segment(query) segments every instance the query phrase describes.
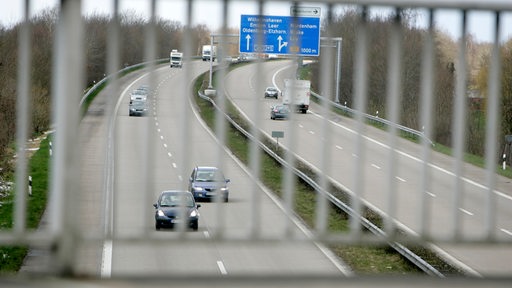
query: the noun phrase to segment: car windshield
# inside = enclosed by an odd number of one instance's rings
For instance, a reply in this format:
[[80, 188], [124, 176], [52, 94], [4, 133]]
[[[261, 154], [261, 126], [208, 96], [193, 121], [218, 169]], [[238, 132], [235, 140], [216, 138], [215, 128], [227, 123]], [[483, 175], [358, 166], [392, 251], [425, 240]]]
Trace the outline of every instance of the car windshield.
[[195, 181], [200, 182], [219, 182], [224, 181], [224, 177], [223, 176], [220, 172], [213, 170], [208, 170], [204, 171], [198, 170], [197, 173]]
[[137, 89], [133, 91], [132, 92], [133, 95], [146, 95], [147, 93], [148, 92], [144, 89], [139, 89], [141, 88]]
[[280, 111], [278, 112], [284, 113], [288, 112], [288, 108], [284, 106], [277, 106], [275, 110]]
[[136, 106], [145, 106], [146, 104], [146, 102], [145, 101], [136, 99], [137, 100], [133, 100], [131, 104], [131, 105]]
[[269, 87], [268, 89], [267, 87], [267, 91], [273, 92], [278, 90], [277, 89], [273, 87]]
[[177, 206], [193, 207], [194, 205], [194, 200], [192, 196], [187, 194], [174, 194], [168, 193], [170, 194], [166, 194], [162, 195], [162, 197], [160, 201], [160, 206], [163, 207], [179, 207]]

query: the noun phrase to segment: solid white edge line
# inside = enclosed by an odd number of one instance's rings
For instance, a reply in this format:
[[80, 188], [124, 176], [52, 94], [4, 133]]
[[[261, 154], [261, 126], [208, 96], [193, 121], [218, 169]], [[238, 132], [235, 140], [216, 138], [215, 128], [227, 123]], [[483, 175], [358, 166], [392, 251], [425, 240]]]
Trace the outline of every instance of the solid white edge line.
[[112, 241], [108, 240], [104, 242], [103, 249], [102, 259], [101, 274], [101, 278], [109, 278], [111, 277], [112, 259]]
[[227, 275], [227, 271], [222, 261], [218, 260], [220, 261], [217, 261], [217, 265], [222, 275]]
[[[112, 269], [113, 245], [112, 240], [104, 240], [101, 259], [101, 269], [100, 273], [102, 278], [110, 278]], [[151, 73], [152, 72], [147, 72], [136, 79], [129, 84], [122, 92], [119, 97], [113, 112], [113, 117], [116, 118], [122, 101], [125, 96], [128, 90], [137, 82]], [[115, 130], [116, 119], [113, 119], [110, 127], [108, 128], [111, 130]], [[109, 217], [110, 222], [110, 229], [113, 230], [113, 217]], [[113, 131], [108, 131], [108, 135], [113, 135]], [[105, 204], [105, 209], [112, 209], [112, 207], [108, 207]], [[107, 175], [107, 177], [114, 177], [114, 175]], [[104, 211], [105, 215], [109, 212], [108, 211]], [[113, 201], [111, 201], [110, 205], [113, 205]], [[113, 165], [113, 163], [109, 163], [109, 165]], [[109, 151], [113, 153], [115, 151]], [[107, 200], [109, 197], [107, 194]], [[112, 231], [109, 232], [112, 234]]]

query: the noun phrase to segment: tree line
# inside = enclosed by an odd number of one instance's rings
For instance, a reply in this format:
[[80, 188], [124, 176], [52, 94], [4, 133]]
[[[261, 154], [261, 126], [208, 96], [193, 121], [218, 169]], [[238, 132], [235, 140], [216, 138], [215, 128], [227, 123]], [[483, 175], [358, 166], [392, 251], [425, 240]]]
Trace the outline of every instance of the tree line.
[[[52, 61], [54, 54], [54, 41], [56, 26], [58, 18], [58, 8], [43, 11], [30, 19], [32, 45], [31, 50], [30, 86], [31, 110], [30, 136], [36, 136], [50, 129], [51, 121]], [[13, 145], [16, 132], [16, 113], [18, 49], [19, 37], [22, 23], [9, 27], [0, 26], [0, 161], [1, 173], [7, 173], [13, 169], [10, 159], [15, 149]], [[106, 15], [94, 14], [83, 18], [84, 40], [86, 57], [85, 78], [87, 88], [103, 78], [107, 72], [107, 49], [108, 33], [112, 18]], [[120, 62], [123, 67], [144, 62], [144, 49], [146, 40], [148, 20], [142, 18], [132, 11], [128, 11], [119, 16], [120, 28]], [[157, 58], [168, 58], [170, 49], [179, 49], [182, 43], [184, 27], [180, 22], [161, 19], [157, 19], [154, 24], [157, 38], [156, 48]], [[193, 51], [199, 51], [202, 44], [209, 43], [211, 31], [206, 25], [198, 25], [187, 29], [188, 36], [192, 38]]]
[[[452, 129], [456, 80], [459, 42], [435, 28], [433, 32], [434, 46], [434, 59], [433, 114], [432, 141], [448, 146], [452, 144]], [[422, 57], [428, 29], [417, 27], [414, 23], [416, 17], [413, 11], [403, 10], [399, 18], [402, 32], [401, 85], [400, 124], [421, 131], [425, 124], [421, 122], [421, 81]], [[466, 152], [484, 157], [485, 145], [485, 130], [488, 75], [492, 43], [478, 43], [471, 34], [465, 37], [467, 76], [467, 128]], [[396, 20], [396, 14], [387, 16], [376, 16], [366, 21], [368, 36], [368, 65], [367, 86], [368, 100], [365, 109], [367, 114], [375, 115], [378, 110], [379, 116], [386, 118], [387, 110], [388, 58], [390, 46], [391, 30]], [[332, 37], [342, 37], [341, 78], [339, 85], [339, 102], [350, 107], [354, 106], [354, 76], [360, 67], [354, 67], [358, 28], [362, 20], [360, 10], [350, 9], [333, 16], [331, 21], [323, 26], [324, 31], [328, 31]], [[501, 129], [497, 139], [499, 154], [495, 157], [501, 157], [505, 135], [512, 134], [512, 39], [501, 45], [502, 78], [501, 83], [501, 105], [502, 113], [500, 121]], [[322, 76], [319, 65], [314, 65], [312, 75]], [[320, 78], [312, 78], [312, 87], [320, 87]], [[329, 91], [335, 91], [334, 87]]]
[[[54, 34], [58, 17], [58, 9], [46, 10], [31, 18], [32, 47], [31, 80], [31, 112], [30, 135], [37, 135], [49, 129], [51, 120], [51, 83]], [[415, 14], [406, 10], [401, 14], [402, 44], [402, 70], [400, 124], [418, 130], [423, 130], [420, 118], [421, 61], [425, 38], [429, 31], [414, 25]], [[437, 29], [434, 34], [435, 59], [434, 80], [433, 141], [450, 146], [452, 139], [453, 110], [456, 79], [457, 42]], [[6, 155], [13, 147], [15, 137], [16, 113], [18, 41], [21, 24], [10, 27], [0, 27], [0, 156], [0, 165], [4, 172], [10, 170]], [[468, 97], [467, 152], [479, 155], [484, 154], [487, 85], [491, 48], [490, 43], [478, 43], [469, 35], [466, 39], [468, 66], [468, 91], [475, 91], [484, 97], [476, 104]], [[365, 113], [372, 114], [379, 110], [379, 117], [386, 117], [388, 55], [390, 32], [395, 20], [394, 16], [377, 16], [367, 20], [369, 34], [368, 51], [368, 101]], [[331, 36], [342, 37], [342, 61], [340, 89], [340, 102], [352, 107], [354, 103], [354, 75], [358, 68], [354, 66], [355, 47], [361, 17], [360, 12], [354, 9], [349, 9], [334, 16], [329, 24], [322, 27], [323, 33], [328, 30]], [[89, 87], [106, 75], [108, 30], [112, 19], [104, 15], [91, 15], [83, 18], [86, 56], [86, 83]], [[123, 66], [144, 62], [145, 37], [148, 21], [132, 12], [120, 14], [120, 58]], [[512, 134], [512, 40], [501, 44], [501, 117], [500, 121], [501, 129], [497, 141], [502, 148], [504, 136]], [[185, 28], [180, 22], [158, 19], [155, 24], [157, 38], [156, 49], [158, 58], [168, 58], [170, 49], [181, 47]], [[204, 25], [198, 25], [186, 30], [192, 39], [193, 51], [200, 53], [201, 45], [210, 43], [210, 28]], [[312, 77], [312, 87], [319, 87], [319, 78]], [[321, 75], [318, 65], [313, 65], [313, 75]]]

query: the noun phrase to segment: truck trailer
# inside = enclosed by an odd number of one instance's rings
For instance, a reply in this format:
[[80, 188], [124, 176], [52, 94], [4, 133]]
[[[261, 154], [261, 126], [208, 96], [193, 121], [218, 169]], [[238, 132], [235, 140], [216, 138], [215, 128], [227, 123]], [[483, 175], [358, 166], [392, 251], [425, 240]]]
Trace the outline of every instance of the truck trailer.
[[291, 111], [299, 111], [306, 114], [309, 107], [310, 99], [310, 92], [311, 84], [309, 80], [285, 79], [285, 88], [282, 94], [282, 101], [284, 105], [288, 105]]
[[217, 57], [217, 46], [207, 45], [203, 45], [202, 48], [202, 60], [205, 61], [210, 61], [210, 58], [213, 63]]

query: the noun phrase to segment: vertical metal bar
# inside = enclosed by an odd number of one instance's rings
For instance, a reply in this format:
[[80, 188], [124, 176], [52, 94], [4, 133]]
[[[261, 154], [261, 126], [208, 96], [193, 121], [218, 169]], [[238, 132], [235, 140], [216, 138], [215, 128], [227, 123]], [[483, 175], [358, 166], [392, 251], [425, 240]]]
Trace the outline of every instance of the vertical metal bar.
[[[157, 32], [156, 34], [157, 19], [156, 15], [157, 5], [156, 0], [150, 0], [150, 10], [149, 21], [146, 28], [146, 36], [144, 50], [145, 62], [147, 62], [149, 72], [148, 79], [150, 89], [148, 90], [147, 101], [151, 106], [148, 106], [148, 113], [147, 118], [152, 119], [156, 114], [152, 107], [152, 103], [155, 101], [153, 93], [157, 86], [155, 76], [156, 63], [154, 61], [157, 57]], [[153, 211], [152, 206], [155, 188], [153, 176], [155, 175], [154, 170], [155, 157], [154, 148], [149, 145], [154, 145], [152, 139], [156, 138], [154, 126], [154, 121], [147, 121], [147, 124], [144, 130], [144, 139], [149, 140], [144, 142], [144, 147], [143, 148], [145, 156], [142, 164], [142, 168], [144, 172], [143, 179], [143, 186], [147, 192], [145, 196], [143, 213], [142, 218], [146, 215], [151, 215]], [[147, 226], [148, 230], [144, 231], [144, 228], [141, 232], [142, 236], [147, 235], [151, 226]]]
[[[319, 139], [320, 142], [318, 147], [326, 147], [322, 152], [319, 165], [322, 172], [320, 176], [320, 186], [324, 191], [328, 191], [328, 180], [327, 175], [330, 175], [331, 158], [332, 134], [329, 114], [331, 107], [330, 101], [333, 93], [332, 89], [333, 83], [332, 70], [338, 66], [334, 65], [334, 52], [332, 46], [328, 45], [330, 47], [325, 47], [323, 53], [323, 57], [320, 57], [320, 89], [325, 97], [321, 99], [322, 108], [321, 113], [323, 117], [321, 136]], [[315, 215], [316, 219], [316, 231], [320, 236], [327, 234], [328, 220], [328, 210], [329, 206], [328, 199], [324, 194], [317, 190], [316, 199], [316, 211]], [[332, 22], [332, 7], [330, 4], [327, 11], [326, 23], [326, 34], [328, 41], [332, 41], [332, 27], [328, 27]]]
[[[113, 222], [114, 208], [115, 174], [115, 154], [114, 156], [115, 139], [113, 126], [115, 125], [116, 115], [114, 112], [117, 100], [117, 97], [108, 97], [105, 112], [108, 122], [105, 140], [105, 145], [106, 149], [105, 158], [103, 186], [104, 192], [102, 196], [104, 204], [102, 214], [103, 212], [102, 223], [104, 232], [103, 239], [102, 255], [101, 272], [100, 276], [103, 278], [109, 278], [111, 274], [112, 245], [114, 235]], [[120, 70], [120, 30], [119, 7], [119, 0], [113, 0], [112, 3], [113, 12], [111, 20], [108, 27], [107, 50], [107, 60], [106, 67], [110, 80], [113, 91], [119, 91], [120, 84], [118, 71]]]
[[[402, 39], [401, 18], [401, 9], [397, 8], [394, 22], [391, 27], [390, 35], [388, 63], [387, 98], [386, 116], [392, 124], [399, 124], [400, 120], [400, 108], [402, 81], [401, 82], [402, 63], [401, 59], [402, 53]], [[397, 195], [396, 188], [397, 184], [396, 180], [398, 153], [396, 152], [397, 142], [397, 127], [393, 125], [388, 126], [389, 152], [388, 156], [387, 195], [387, 217], [384, 223], [384, 229], [390, 238], [395, 232], [394, 220], [396, 216], [396, 211]]]
[[422, 139], [422, 156], [421, 183], [418, 191], [420, 200], [418, 213], [419, 219], [419, 230], [421, 235], [427, 235], [430, 223], [430, 215], [429, 206], [430, 202], [429, 194], [431, 174], [430, 171], [431, 147], [430, 139], [433, 128], [433, 102], [435, 86], [434, 75], [434, 44], [433, 42], [434, 32], [433, 22], [434, 12], [431, 8], [429, 11], [428, 31], [425, 35], [422, 64], [421, 97], [421, 106], [420, 110], [424, 136]]
[[17, 98], [17, 119], [16, 126], [17, 144], [16, 179], [16, 197], [14, 213], [14, 232], [17, 234], [22, 234], [26, 228], [27, 188], [28, 179], [27, 166], [27, 159], [26, 146], [29, 128], [29, 123], [31, 122], [30, 103], [30, 93], [31, 75], [30, 70], [31, 58], [31, 29], [29, 16], [30, 8], [30, 0], [25, 0], [24, 18], [21, 25], [20, 38], [18, 48], [19, 53], [18, 60], [18, 70], [17, 74], [18, 80], [17, 89], [18, 93]]
[[[224, 93], [224, 81], [226, 73], [226, 69], [218, 69], [216, 77], [218, 79], [216, 83], [217, 87], [217, 93], [216, 102], [223, 113], [216, 112], [215, 117], [215, 133], [219, 142], [216, 155], [217, 155], [216, 163], [218, 168], [225, 171], [225, 156], [224, 149], [227, 139], [227, 130], [228, 128], [227, 121], [224, 116], [227, 110], [227, 102]], [[215, 198], [216, 202], [216, 212], [217, 226], [214, 233], [217, 237], [222, 237], [225, 230], [225, 209], [221, 204], [222, 200], [222, 196], [220, 192]], [[227, 21], [229, 13], [228, 12], [229, 5], [228, 4], [228, 0], [222, 0], [222, 23], [221, 34], [227, 34]], [[217, 62], [221, 64], [222, 50], [226, 48], [225, 42], [227, 38], [225, 37], [220, 37], [220, 41], [217, 50]], [[213, 41], [212, 44], [212, 49], [210, 57], [211, 61], [210, 63], [213, 63]]]
[[459, 210], [462, 204], [463, 192], [463, 171], [466, 130], [465, 120], [466, 114], [466, 80], [467, 76], [466, 49], [466, 43], [467, 37], [466, 33], [467, 19], [467, 10], [462, 10], [462, 34], [459, 46], [459, 50], [456, 74], [457, 79], [456, 84], [454, 112], [454, 119], [452, 129], [452, 140], [455, 160], [454, 169], [455, 176], [454, 181], [454, 190], [452, 202], [452, 220], [453, 236], [457, 239], [460, 235], [462, 227], [460, 223], [460, 214]]
[[[179, 176], [182, 181], [181, 189], [187, 189], [187, 185], [190, 171], [188, 169], [190, 168], [187, 161], [190, 151], [194, 151], [193, 147], [194, 143], [187, 143], [186, 139], [190, 139], [190, 130], [191, 119], [188, 119], [193, 116], [189, 112], [188, 104], [185, 97], [177, 97], [177, 104], [180, 108], [181, 113], [178, 120], [179, 128], [180, 126], [179, 137], [183, 140], [178, 142], [177, 165], [181, 174]], [[187, 1], [186, 14], [186, 23], [184, 32], [185, 36], [185, 40], [182, 45], [184, 63], [183, 68], [187, 79], [191, 79], [190, 56], [191, 58], [191, 37], [190, 37], [192, 30], [194, 2], [193, 0]], [[185, 84], [177, 88], [180, 95], [186, 95], [189, 91]]]
[[53, 199], [52, 211], [53, 216], [51, 222], [54, 231], [59, 237], [57, 245], [57, 271], [62, 274], [73, 274], [73, 265], [77, 250], [74, 246], [79, 235], [75, 203], [80, 192], [77, 151], [81, 151], [78, 144], [79, 102], [83, 89], [84, 64], [83, 59], [81, 1], [62, 0], [55, 43], [53, 85], [54, 90], [52, 99], [53, 101], [55, 133], [55, 152], [52, 163], [53, 174], [52, 172], [51, 195]]
[[[261, 151], [259, 147], [259, 143], [261, 140], [261, 134], [259, 130], [262, 122], [262, 115], [257, 98], [253, 98], [253, 103], [252, 105], [253, 109], [251, 118], [254, 119], [254, 125], [251, 126], [251, 134], [255, 136], [255, 141], [250, 142], [250, 151], [249, 164], [253, 178], [255, 180], [259, 179], [261, 175], [260, 171], [261, 165]], [[250, 236], [252, 239], [260, 237], [262, 228], [261, 219], [262, 214], [261, 211], [262, 207], [261, 196], [258, 185], [254, 184], [251, 188], [251, 213]], [[262, 63], [258, 62], [257, 65], [256, 72], [257, 91], [263, 91], [263, 73], [261, 67]], [[264, 11], [264, 2], [260, 0], [258, 2], [258, 15], [263, 15]], [[263, 38], [258, 36], [257, 43], [262, 43]]]
[[[190, 173], [190, 169], [192, 165], [188, 160], [188, 155], [195, 149], [194, 147], [195, 143], [190, 143], [186, 140], [191, 138], [191, 125], [193, 116], [190, 112], [190, 108], [188, 104], [188, 97], [175, 97], [174, 99], [180, 109], [181, 113], [179, 113], [178, 122], [180, 128], [179, 135], [178, 148], [176, 158], [176, 162], [179, 173], [178, 177], [181, 182], [181, 189], [186, 191]], [[190, 65], [193, 65], [190, 61], [191, 57], [192, 46], [191, 41], [193, 17], [194, 1], [191, 0], [187, 2], [185, 14], [186, 15], [184, 31], [184, 40], [181, 45], [181, 48], [183, 52], [183, 71], [186, 79], [192, 79], [191, 74], [192, 73]], [[188, 95], [190, 92], [190, 88], [186, 85], [180, 85], [177, 89], [177, 95]], [[185, 237], [185, 226], [178, 226], [180, 230], [180, 236]]]
[[488, 239], [492, 239], [496, 224], [496, 202], [494, 190], [496, 186], [496, 179], [495, 168], [497, 165], [497, 161], [496, 157], [498, 149], [497, 145], [498, 131], [501, 131], [499, 121], [501, 117], [500, 103], [501, 101], [501, 76], [500, 37], [500, 12], [495, 12], [494, 41], [493, 50], [491, 56], [491, 60], [490, 71], [488, 81], [489, 85], [488, 96], [487, 112], [485, 149], [487, 194], [485, 209], [485, 232]]
[[[285, 153], [284, 157], [289, 166], [285, 168], [282, 184], [284, 193], [283, 198], [285, 210], [287, 216], [285, 228], [285, 237], [292, 237], [293, 223], [291, 216], [294, 212], [294, 200], [296, 188], [296, 177], [293, 171], [292, 167], [296, 167], [296, 160], [294, 156], [297, 145], [297, 130], [294, 128], [296, 124], [296, 118], [294, 111], [293, 103], [291, 103], [289, 120], [287, 124], [288, 137], [285, 137], [285, 143], [288, 148]], [[297, 39], [288, 45], [298, 46]], [[292, 85], [291, 95], [295, 94], [294, 90], [295, 85]], [[298, 59], [295, 52], [292, 56], [293, 59]], [[292, 5], [297, 6], [298, 4], [295, 0]], [[294, 81], [297, 75], [295, 74], [293, 80]], [[294, 22], [297, 21], [293, 19], [290, 21]], [[299, 68], [297, 65], [297, 72]]]
[[[354, 117], [356, 120], [356, 136], [354, 142], [354, 150], [357, 157], [354, 157], [354, 195], [352, 196], [351, 205], [356, 215], [362, 215], [363, 206], [362, 199], [364, 196], [364, 163], [366, 154], [364, 132], [366, 125], [364, 115], [367, 109], [368, 93], [368, 27], [367, 23], [368, 19], [368, 7], [364, 6], [362, 9], [360, 22], [357, 29], [357, 35], [355, 51], [355, 60], [354, 67], [358, 67], [355, 72], [354, 79], [354, 91], [355, 113]], [[357, 216], [350, 219], [350, 234], [354, 241], [360, 238], [362, 234], [362, 225]]]

